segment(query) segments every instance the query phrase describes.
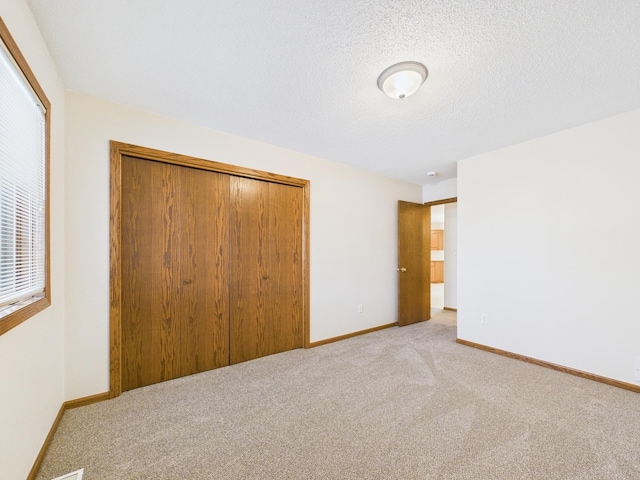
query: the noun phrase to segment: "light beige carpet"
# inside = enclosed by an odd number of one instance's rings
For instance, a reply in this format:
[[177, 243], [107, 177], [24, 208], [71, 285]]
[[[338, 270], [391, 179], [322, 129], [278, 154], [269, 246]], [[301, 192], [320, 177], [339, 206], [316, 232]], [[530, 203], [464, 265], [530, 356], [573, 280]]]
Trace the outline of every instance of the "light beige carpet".
[[456, 344], [455, 313], [441, 312], [430, 322], [399, 328], [392, 328], [308, 350], [292, 351], [124, 393], [116, 399], [68, 411], [62, 421], [37, 478], [47, 480], [84, 466], [86, 480], [110, 479], [601, 479], [640, 479], [640, 395]]

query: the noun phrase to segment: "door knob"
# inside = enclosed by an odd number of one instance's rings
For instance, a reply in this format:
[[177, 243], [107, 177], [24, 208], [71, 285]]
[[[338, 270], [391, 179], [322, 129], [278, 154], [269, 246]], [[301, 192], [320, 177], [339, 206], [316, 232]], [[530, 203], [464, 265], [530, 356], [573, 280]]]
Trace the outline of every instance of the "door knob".
[[402, 273], [405, 273], [407, 269], [404, 267], [400, 267], [402, 268], [398, 268], [397, 270]]

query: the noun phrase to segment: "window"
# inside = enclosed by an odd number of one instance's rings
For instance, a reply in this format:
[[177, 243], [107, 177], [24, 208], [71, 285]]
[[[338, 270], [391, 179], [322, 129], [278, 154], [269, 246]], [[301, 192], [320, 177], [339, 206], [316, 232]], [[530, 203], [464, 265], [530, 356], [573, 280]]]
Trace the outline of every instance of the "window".
[[0, 334], [4, 333], [50, 305], [48, 230], [48, 174], [49, 102], [0, 17], [0, 132]]

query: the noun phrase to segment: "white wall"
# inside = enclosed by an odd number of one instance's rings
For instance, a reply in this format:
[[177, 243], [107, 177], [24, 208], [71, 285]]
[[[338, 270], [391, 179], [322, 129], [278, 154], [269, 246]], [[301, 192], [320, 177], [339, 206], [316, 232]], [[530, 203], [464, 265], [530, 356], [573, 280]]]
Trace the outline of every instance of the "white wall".
[[0, 477], [9, 480], [21, 480], [26, 478], [64, 400], [64, 221], [64, 134], [64, 92], [53, 64], [48, 54], [27, 4], [21, 0], [0, 0], [0, 14], [51, 103], [52, 127], [51, 135], [50, 194], [52, 305], [40, 313], [0, 336], [0, 432]]
[[[458, 164], [459, 231], [459, 290], [458, 337], [471, 341], [634, 384], [634, 358], [640, 357], [640, 333], [639, 309], [640, 273], [640, 109], [462, 161]], [[488, 323], [484, 325], [479, 321], [482, 313], [488, 314]]]
[[444, 180], [438, 182], [423, 184], [423, 191], [422, 200], [424, 203], [434, 201], [457, 197], [457, 178], [452, 179]]
[[[310, 232], [311, 283], [311, 340], [316, 341], [394, 322], [397, 314], [396, 257], [397, 200], [421, 202], [421, 186], [391, 179], [337, 163], [241, 138], [67, 91], [66, 106], [67, 178], [66, 184], [67, 218], [67, 294], [66, 398], [76, 398], [108, 391], [109, 340], [109, 139], [311, 180]], [[357, 314], [357, 304], [364, 304], [364, 313]]]
[[445, 233], [444, 234], [444, 281], [444, 306], [450, 308], [457, 309], [457, 203], [444, 204], [444, 217], [445, 221], [444, 226]]

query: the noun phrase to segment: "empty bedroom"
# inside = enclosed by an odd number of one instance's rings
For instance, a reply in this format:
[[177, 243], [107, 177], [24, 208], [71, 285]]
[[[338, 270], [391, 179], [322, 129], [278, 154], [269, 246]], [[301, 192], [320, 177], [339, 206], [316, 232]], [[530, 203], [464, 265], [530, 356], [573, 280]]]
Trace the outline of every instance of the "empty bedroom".
[[640, 260], [640, 1], [348, 1], [0, 0], [0, 480], [194, 479], [640, 479], [640, 331], [638, 303]]

